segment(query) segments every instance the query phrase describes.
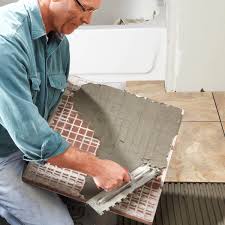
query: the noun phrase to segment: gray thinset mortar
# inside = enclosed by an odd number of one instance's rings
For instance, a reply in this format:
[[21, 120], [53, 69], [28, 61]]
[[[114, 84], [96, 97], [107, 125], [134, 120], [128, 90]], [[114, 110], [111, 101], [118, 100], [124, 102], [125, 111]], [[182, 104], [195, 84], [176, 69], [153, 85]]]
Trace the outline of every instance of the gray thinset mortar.
[[[95, 131], [95, 135], [101, 142], [97, 155], [100, 158], [113, 160], [131, 171], [138, 167], [145, 161], [149, 161], [151, 165], [160, 168], [165, 168], [167, 165], [167, 156], [173, 139], [177, 134], [180, 126], [182, 115], [182, 110], [178, 108], [155, 102], [145, 98], [136, 96], [125, 91], [119, 90], [105, 85], [91, 84], [86, 84], [74, 92], [74, 106], [76, 110], [80, 112], [83, 119], [90, 123], [90, 127]], [[95, 186], [91, 178], [87, 178], [84, 188], [82, 192], [87, 199], [100, 192]]]

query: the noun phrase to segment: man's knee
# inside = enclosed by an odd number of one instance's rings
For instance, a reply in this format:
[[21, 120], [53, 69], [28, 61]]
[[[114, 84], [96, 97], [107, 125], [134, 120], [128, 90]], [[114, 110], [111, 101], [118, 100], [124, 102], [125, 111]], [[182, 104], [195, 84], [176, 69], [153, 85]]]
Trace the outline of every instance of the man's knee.
[[10, 192], [10, 196], [4, 196], [8, 200], [1, 202], [4, 204], [5, 208], [9, 209], [10, 213], [11, 214], [25, 225], [29, 224], [40, 225], [72, 225], [74, 224], [66, 206], [59, 197], [55, 194], [29, 185], [21, 182], [21, 185], [18, 185], [18, 188]]
[[[42, 199], [39, 199], [38, 203], [40, 207], [39, 208], [40, 212], [36, 214], [38, 214], [40, 215], [39, 219], [37, 216], [35, 223], [33, 224], [41, 225], [39, 224], [48, 225], [74, 225], [74, 223], [71, 217], [67, 208], [67, 207], [57, 195], [49, 192], [50, 193], [46, 192], [48, 193], [43, 194]], [[47, 198], [43, 198], [47, 196]]]
[[[15, 155], [8, 157], [7, 165], [5, 162], [4, 166], [0, 172], [1, 178], [5, 178], [0, 180], [0, 205], [2, 208], [2, 212], [0, 212], [6, 218], [11, 215], [21, 221], [21, 224], [48, 225], [72, 225], [74, 224], [70, 216], [67, 208], [61, 200], [56, 194], [41, 189], [22, 182], [21, 177], [24, 164], [21, 157], [17, 153]], [[9, 216], [8, 211], [10, 214]]]

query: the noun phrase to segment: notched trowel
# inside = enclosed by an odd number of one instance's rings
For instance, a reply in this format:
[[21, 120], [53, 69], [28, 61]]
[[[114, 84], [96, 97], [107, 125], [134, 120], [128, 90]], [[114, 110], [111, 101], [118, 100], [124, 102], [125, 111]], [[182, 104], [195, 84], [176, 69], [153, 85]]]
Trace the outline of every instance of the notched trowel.
[[161, 170], [157, 168], [153, 167], [149, 164], [148, 163], [144, 163], [130, 173], [131, 179], [131, 181], [118, 189], [110, 192], [103, 191], [96, 195], [86, 202], [89, 205], [100, 215], [104, 215], [104, 211], [107, 211], [117, 203], [118, 203], [123, 199], [127, 197], [127, 195], [131, 193], [136, 189], [140, 187], [149, 181], [161, 174]]

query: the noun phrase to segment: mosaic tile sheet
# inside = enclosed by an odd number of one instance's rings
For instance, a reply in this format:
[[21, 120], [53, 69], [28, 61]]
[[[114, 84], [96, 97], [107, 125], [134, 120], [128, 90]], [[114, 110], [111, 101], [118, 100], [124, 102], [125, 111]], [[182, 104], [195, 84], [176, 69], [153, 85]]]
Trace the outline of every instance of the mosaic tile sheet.
[[[67, 169], [62, 169], [49, 164], [43, 165], [38, 165], [33, 163], [29, 163], [23, 174], [23, 180], [28, 183], [41, 187], [80, 201], [85, 201], [84, 197], [80, 195], [80, 191], [84, 188], [86, 174], [80, 173], [80, 172]], [[87, 123], [81, 119], [77, 112], [73, 107], [71, 91], [67, 91], [63, 98], [50, 122], [50, 126], [61, 134], [67, 141], [85, 151], [95, 154], [100, 144], [99, 140], [94, 137], [94, 131], [90, 129]], [[120, 215], [148, 224], [152, 224], [157, 207], [161, 192], [161, 187], [165, 178], [167, 169], [164, 169], [162, 176], [148, 183], [135, 191], [120, 203], [113, 207], [111, 211]], [[172, 148], [170, 154], [172, 153]], [[170, 157], [168, 157], [169, 162]]]

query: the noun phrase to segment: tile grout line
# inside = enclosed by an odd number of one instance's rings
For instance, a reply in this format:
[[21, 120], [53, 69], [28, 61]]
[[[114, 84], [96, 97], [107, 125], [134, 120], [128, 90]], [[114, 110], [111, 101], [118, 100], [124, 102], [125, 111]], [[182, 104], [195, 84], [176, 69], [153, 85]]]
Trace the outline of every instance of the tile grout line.
[[212, 95], [216, 108], [217, 112], [220, 122], [224, 136], [225, 136], [225, 132], [222, 122], [219, 112], [215, 98], [213, 93], [212, 91]]
[[210, 120], [206, 121], [200, 120], [196, 121], [198, 120], [195, 120], [191, 121], [193, 120], [188, 121], [184, 120], [186, 121], [181, 121], [186, 123], [189, 122], [197, 122], [195, 123], [200, 122], [206, 123], [207, 122], [219, 123], [222, 121], [212, 121]]

